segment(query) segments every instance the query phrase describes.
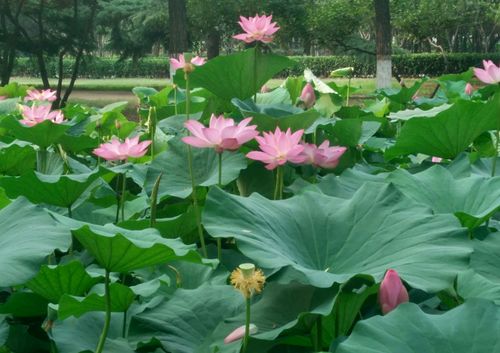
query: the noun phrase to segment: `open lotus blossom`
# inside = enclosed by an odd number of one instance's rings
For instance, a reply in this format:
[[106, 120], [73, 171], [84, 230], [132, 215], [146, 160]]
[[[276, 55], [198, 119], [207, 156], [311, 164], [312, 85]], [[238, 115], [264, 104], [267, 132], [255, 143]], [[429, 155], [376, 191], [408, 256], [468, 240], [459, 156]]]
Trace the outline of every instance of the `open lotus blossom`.
[[483, 60], [483, 65], [484, 69], [478, 68], [474, 68], [474, 72], [477, 78], [483, 82], [487, 84], [494, 84], [500, 82], [500, 66], [496, 66], [491, 60]]
[[56, 93], [58, 92], [48, 89], [46, 90], [31, 90], [27, 91], [27, 96], [23, 99], [26, 101], [43, 101], [52, 102], [56, 100]]
[[199, 66], [203, 65], [206, 62], [204, 58], [197, 56], [193, 57], [190, 62], [186, 62], [185, 58], [183, 54], [180, 54], [178, 58], [179, 59], [172, 58], [170, 59], [170, 63], [174, 70], [181, 69], [187, 70], [188, 71], [192, 71], [192, 65]]
[[307, 83], [304, 87], [299, 98], [304, 104], [305, 107], [308, 108], [312, 107], [315, 103], [316, 99], [314, 90], [313, 86], [309, 83]]
[[283, 165], [287, 162], [290, 162], [299, 164], [304, 162], [305, 158], [302, 153], [304, 150], [304, 146], [299, 143], [305, 130], [300, 130], [292, 133], [290, 129], [283, 133], [278, 126], [273, 134], [273, 132], [264, 132], [263, 137], [259, 136], [255, 138], [259, 144], [260, 151], [253, 151], [248, 153], [247, 157], [251, 159], [260, 161], [267, 164], [265, 169], [272, 170], [279, 166]]
[[443, 159], [440, 157], [433, 156], [431, 160], [434, 163], [441, 163]]
[[401, 280], [398, 274], [395, 270], [389, 269], [386, 273], [381, 283], [379, 291], [379, 303], [383, 314], [387, 314], [398, 306], [399, 304], [404, 303], [409, 301], [409, 297], [408, 293]]
[[[245, 334], [245, 325], [243, 325], [233, 330], [229, 335], [225, 337], [224, 342], [226, 344], [228, 344], [234, 342], [243, 338]], [[250, 324], [249, 327], [249, 333], [250, 335], [255, 334], [258, 332], [258, 327], [254, 324]]]
[[98, 156], [106, 160], [111, 161], [126, 160], [131, 157], [136, 158], [142, 157], [146, 154], [148, 146], [153, 142], [148, 140], [139, 143], [139, 136], [131, 138], [126, 138], [124, 143], [122, 143], [115, 137], [109, 142], [101, 144], [98, 148], [94, 149], [93, 153]]
[[51, 107], [47, 105], [42, 106], [31, 106], [33, 107], [23, 106], [21, 107], [22, 111], [23, 119], [19, 121], [24, 125], [31, 127], [47, 120], [53, 123], [60, 124], [64, 122], [64, 116], [62, 112], [58, 110], [54, 111], [51, 111]]
[[255, 138], [258, 134], [256, 125], [248, 125], [253, 118], [246, 118], [236, 125], [233, 119], [227, 118], [223, 116], [218, 117], [212, 114], [208, 127], [207, 127], [195, 120], [189, 120], [184, 123], [185, 127], [191, 132], [193, 136], [187, 136], [182, 139], [184, 143], [200, 148], [215, 148], [217, 153], [221, 153], [225, 150], [236, 150], [243, 144]]
[[469, 95], [470, 97], [473, 93], [473, 86], [469, 83], [467, 83], [464, 90], [465, 94]]
[[319, 167], [327, 169], [331, 169], [335, 168], [338, 164], [342, 155], [344, 154], [347, 149], [346, 147], [338, 146], [334, 146], [330, 147], [328, 140], [325, 140], [319, 147], [313, 144], [303, 143], [304, 149], [302, 155], [306, 158], [304, 162], [306, 164], [311, 164], [316, 167]]
[[238, 22], [245, 33], [234, 35], [233, 38], [243, 41], [247, 43], [251, 43], [255, 41], [260, 41], [264, 43], [270, 43], [273, 39], [274, 33], [278, 31], [280, 27], [277, 26], [275, 22], [272, 22], [272, 15], [268, 16], [264, 15], [259, 17], [256, 13], [256, 16], [247, 18], [240, 16], [240, 21]]

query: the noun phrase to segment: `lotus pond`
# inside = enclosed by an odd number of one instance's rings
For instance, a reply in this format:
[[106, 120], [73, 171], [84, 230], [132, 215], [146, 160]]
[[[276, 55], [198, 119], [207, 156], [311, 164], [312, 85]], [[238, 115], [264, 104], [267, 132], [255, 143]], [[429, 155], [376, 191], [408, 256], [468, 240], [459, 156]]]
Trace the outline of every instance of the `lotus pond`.
[[[500, 168], [497, 164], [500, 122], [499, 68], [487, 61], [484, 68], [432, 80], [438, 88], [431, 97], [418, 94], [426, 77], [407, 88], [378, 90], [361, 107], [347, 104], [354, 88], [333, 82], [326, 84], [306, 70], [303, 77], [288, 77], [280, 87], [269, 90], [264, 83], [293, 64], [289, 59], [255, 48], [207, 61], [187, 54], [175, 60], [175, 83], [160, 90], [139, 86], [133, 90], [138, 100], [138, 121], [129, 121], [122, 112], [127, 103], [118, 102], [99, 109], [75, 104], [52, 111], [53, 93], [13, 84], [0, 88], [0, 348], [0, 352], [115, 352], [226, 353], [249, 352], [330, 352], [345, 353], [500, 352], [500, 213]], [[471, 87], [475, 75], [487, 85]], [[349, 68], [332, 73], [336, 76], [350, 75]]]

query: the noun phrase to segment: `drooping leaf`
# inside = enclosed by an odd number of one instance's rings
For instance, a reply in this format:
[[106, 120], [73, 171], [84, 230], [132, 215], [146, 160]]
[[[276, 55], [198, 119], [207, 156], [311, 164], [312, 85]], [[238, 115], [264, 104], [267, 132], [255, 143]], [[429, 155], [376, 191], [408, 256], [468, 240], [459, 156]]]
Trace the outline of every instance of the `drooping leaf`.
[[73, 261], [67, 264], [61, 264], [57, 266], [42, 266], [38, 275], [31, 280], [25, 285], [30, 289], [53, 303], [58, 303], [61, 296], [65, 294], [73, 296], [79, 296], [83, 295], [96, 284], [103, 279], [99, 277], [91, 277], [85, 270], [82, 264], [78, 261]]
[[[65, 294], [60, 298], [58, 309], [58, 319], [63, 320], [71, 316], [79, 317], [87, 312], [100, 311], [106, 311], [106, 302], [104, 293], [92, 293], [85, 297], [78, 297]], [[134, 300], [135, 296], [134, 292], [127, 286], [117, 283], [112, 283], [110, 286], [111, 308], [111, 312], [123, 312], [127, 310]]]
[[161, 237], [157, 231], [153, 229], [149, 229], [142, 231], [132, 231], [110, 225], [102, 226], [86, 225], [78, 229], [73, 230], [73, 234], [78, 240], [95, 258], [99, 265], [111, 272], [119, 272], [123, 273], [142, 268], [179, 259], [194, 262], [200, 262], [201, 258], [192, 246], [184, 245], [179, 239], [166, 239]]
[[373, 353], [480, 353], [487, 352], [496, 353], [500, 352], [500, 339], [497, 333], [500, 329], [500, 308], [487, 300], [473, 299], [454, 309], [440, 315], [424, 313], [416, 304], [403, 304], [386, 316], [376, 316], [358, 323], [350, 337], [339, 345], [335, 352], [340, 353], [372, 352]]
[[[190, 195], [192, 191], [192, 184], [188, 161], [188, 146], [178, 139], [174, 139], [169, 142], [170, 149], [159, 155], [151, 164], [147, 172], [145, 189], [150, 193], [159, 174], [163, 173], [160, 183], [159, 192], [159, 198], [168, 195], [184, 198]], [[214, 149], [204, 148], [191, 148], [194, 179], [197, 186], [209, 186], [218, 184], [218, 157]], [[240, 170], [246, 168], [247, 163], [243, 155], [237, 152], [225, 152], [222, 157], [222, 183], [225, 185], [238, 177]]]
[[32, 170], [35, 168], [36, 157], [36, 153], [31, 144], [20, 141], [14, 141], [13, 143], [7, 144], [0, 143], [0, 173], [6, 175], [19, 175]]
[[488, 178], [474, 175], [464, 178], [455, 178], [450, 171], [440, 165], [436, 165], [420, 173], [412, 174], [401, 169], [391, 173], [388, 177], [388, 181], [392, 182], [403, 194], [420, 203], [428, 206], [436, 213], [455, 214], [464, 226], [471, 228], [477, 227], [486, 221], [500, 206], [500, 177]]
[[[343, 283], [356, 274], [368, 274], [379, 280], [388, 268], [395, 268], [407, 282], [417, 288], [433, 291], [449, 287], [458, 271], [465, 269], [471, 249], [463, 236], [464, 231], [452, 215], [434, 215], [426, 208], [420, 207], [405, 197], [392, 186], [366, 183], [348, 200], [331, 197], [314, 192], [307, 192], [283, 201], [270, 201], [257, 194], [244, 198], [233, 196], [215, 188], [210, 191], [205, 207], [203, 222], [207, 231], [214, 237], [235, 238], [239, 249], [247, 256], [264, 268], [285, 269], [295, 274], [292, 278], [321, 287], [330, 287], [334, 282]], [[441, 271], [435, 271], [436, 266], [441, 267]], [[442, 268], [443, 263], [447, 264], [446, 268]]]
[[486, 103], [469, 101], [459, 101], [449, 108], [429, 119], [421, 117], [408, 120], [404, 125], [394, 147], [386, 151], [386, 159], [391, 159], [401, 155], [421, 153], [429, 155], [452, 159], [462, 152], [480, 135], [484, 132], [498, 128], [498, 116], [500, 116], [500, 94], [498, 94]]
[[13, 116], [9, 116], [0, 121], [0, 127], [7, 129], [9, 133], [19, 140], [30, 142], [37, 145], [42, 148], [46, 148], [55, 143], [57, 143], [67, 130], [71, 127], [68, 123], [58, 124], [53, 123], [50, 121], [45, 121], [34, 126], [30, 127], [21, 124], [18, 119]]
[[306, 110], [305, 111], [300, 108], [289, 105], [281, 104], [273, 104], [269, 105], [261, 104], [256, 105], [253, 101], [248, 100], [244, 101], [235, 98], [231, 101], [240, 111], [245, 117], [253, 117], [252, 124], [257, 124], [259, 131], [265, 131], [274, 130], [277, 126], [282, 130], [291, 129], [294, 131], [301, 129], [306, 129], [310, 126], [320, 117], [320, 113], [314, 109]]
[[253, 48], [244, 51], [229, 55], [216, 57], [205, 64], [197, 68], [194, 72], [190, 74], [190, 79], [193, 85], [205, 88], [220, 98], [229, 100], [235, 97], [243, 100], [250, 97], [255, 93], [260, 90], [261, 86], [264, 84], [276, 74], [288, 67], [292, 66], [296, 63], [286, 57], [268, 53], [263, 53]]
[[27, 200], [19, 198], [15, 201], [0, 211], [0, 245], [0, 267], [2, 271], [0, 278], [0, 287], [12, 286], [24, 283], [36, 275], [41, 264], [46, 263], [46, 259], [56, 248], [66, 252], [71, 242], [71, 238], [69, 230], [51, 217], [42, 207], [32, 205]]

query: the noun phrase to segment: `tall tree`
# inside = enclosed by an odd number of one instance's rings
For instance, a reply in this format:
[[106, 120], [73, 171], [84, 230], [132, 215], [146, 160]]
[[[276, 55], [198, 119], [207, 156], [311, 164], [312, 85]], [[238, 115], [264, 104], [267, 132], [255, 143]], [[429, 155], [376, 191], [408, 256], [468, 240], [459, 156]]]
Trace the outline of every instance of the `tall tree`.
[[188, 50], [188, 34], [186, 0], [169, 0], [168, 5], [169, 3], [169, 54], [173, 56], [177, 54], [182, 53]]
[[376, 43], [377, 67], [376, 79], [377, 83], [377, 88], [386, 88], [391, 87], [392, 69], [392, 63], [391, 59], [392, 51], [392, 32], [390, 16], [390, 7], [389, 0], [373, 0], [375, 12], [375, 21]]

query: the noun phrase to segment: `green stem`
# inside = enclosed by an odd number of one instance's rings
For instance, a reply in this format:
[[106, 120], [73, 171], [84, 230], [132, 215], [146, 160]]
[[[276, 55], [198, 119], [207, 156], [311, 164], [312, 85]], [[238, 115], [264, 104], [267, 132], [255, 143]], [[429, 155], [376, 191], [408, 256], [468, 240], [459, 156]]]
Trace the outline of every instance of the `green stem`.
[[102, 353], [106, 339], [109, 329], [111, 317], [111, 307], [110, 284], [110, 273], [106, 268], [105, 275], [105, 281], [104, 285], [105, 289], [105, 320], [103, 329], [96, 349], [95, 353]]
[[70, 205], [66, 208], [68, 208], [68, 217], [71, 218], [72, 218], [72, 205]]
[[47, 170], [47, 158], [48, 152], [46, 148], [41, 148], [40, 146], [40, 148], [37, 152], [37, 171], [41, 173], [46, 174]]
[[349, 106], [350, 91], [351, 81], [351, 77], [349, 77], [348, 82], [347, 94], [346, 101], [346, 106]]
[[322, 350], [322, 318], [323, 317], [319, 316], [316, 321], [316, 339], [315, 350], [318, 352]]
[[149, 133], [151, 141], [150, 149], [151, 159], [153, 160], [155, 155], [155, 151], [154, 147], [155, 145], [156, 125], [156, 108], [154, 107], [150, 107], [148, 121], [149, 119], [149, 129], [150, 129]]
[[282, 191], [283, 175], [283, 171], [281, 166], [278, 166], [277, 169], [276, 173], [276, 177], [274, 193], [274, 200], [280, 200], [282, 197]]
[[250, 331], [250, 317], [251, 319], [250, 312], [250, 305], [251, 300], [250, 298], [246, 298], [246, 313], [245, 328], [245, 332], [244, 336], [243, 343], [242, 353], [245, 353], [247, 349]]
[[115, 186], [116, 194], [116, 202], [117, 200], [116, 209], [115, 223], [116, 225], [119, 221], [120, 209], [121, 197], [119, 193], [120, 179], [121, 177], [122, 179], [122, 174], [118, 174], [116, 177], [116, 182]]
[[496, 133], [495, 153], [493, 157], [492, 170], [491, 176], [494, 177], [496, 173], [496, 166], [498, 157], [498, 153], [500, 137], [500, 129], [498, 129], [497, 128]]
[[125, 338], [126, 338], [127, 330], [127, 310], [125, 310], [123, 314], [122, 332], [122, 337]]
[[[194, 176], [193, 167], [193, 159], [191, 146], [187, 144], [188, 154], [188, 166], [191, 180], [192, 192], [192, 198], [193, 204], [196, 220], [198, 233], [202, 251], [203, 257], [208, 257], [207, 249], [206, 248], [201, 220], [200, 213], [196, 192], [196, 184]], [[190, 97], [189, 80], [189, 76], [186, 72], [185, 76], [186, 82], [186, 120], [189, 120], [190, 108]]]
[[[222, 190], [222, 152], [220, 153], [218, 153], [218, 185]], [[222, 239], [220, 238], [216, 238], [217, 246], [217, 257], [220, 262], [222, 258]]]
[[258, 91], [257, 84], [257, 65], [258, 59], [257, 61], [257, 56], [259, 52], [259, 47], [258, 42], [256, 46], [255, 45], [254, 57], [253, 84], [254, 95], [253, 98], [254, 103], [256, 103], [257, 97], [257, 89]]
[[178, 115], [177, 100], [177, 87], [175, 87], [174, 92], [174, 111], [176, 117]]
[[152, 193], [151, 196], [151, 204], [150, 227], [152, 228], [155, 226], [156, 222], [157, 207], [157, 203], [159, 188], [160, 183], [163, 173], [160, 173], [160, 174], [157, 178], [153, 187]]
[[124, 215], [125, 213], [125, 204], [126, 186], [126, 172], [122, 174], [122, 187], [121, 192], [120, 203], [121, 217], [122, 223], [125, 219]]

